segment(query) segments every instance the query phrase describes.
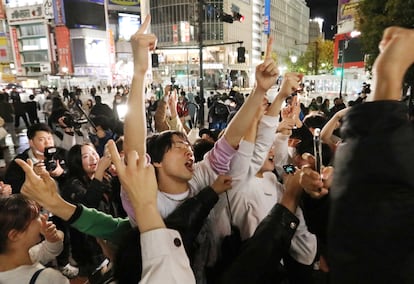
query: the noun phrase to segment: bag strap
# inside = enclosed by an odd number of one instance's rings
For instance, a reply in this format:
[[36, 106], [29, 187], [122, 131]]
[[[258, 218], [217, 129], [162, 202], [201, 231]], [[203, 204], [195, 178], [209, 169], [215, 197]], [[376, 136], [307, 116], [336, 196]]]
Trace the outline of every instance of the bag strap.
[[227, 190], [225, 193], [226, 195], [227, 205], [229, 210], [230, 220], [230, 225], [231, 227], [233, 223], [233, 219], [231, 207], [228, 195], [228, 194]]
[[39, 275], [45, 268], [41, 268], [43, 269], [40, 269], [35, 272], [30, 280], [29, 284], [35, 284], [36, 281]]

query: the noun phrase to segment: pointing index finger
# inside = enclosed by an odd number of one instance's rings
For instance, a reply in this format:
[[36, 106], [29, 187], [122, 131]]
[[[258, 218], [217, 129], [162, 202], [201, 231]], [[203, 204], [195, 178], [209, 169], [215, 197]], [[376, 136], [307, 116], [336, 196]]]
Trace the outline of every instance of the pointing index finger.
[[272, 52], [273, 38], [271, 35], [268, 39], [267, 44], [267, 45], [265, 53], [265, 58], [271, 58], [272, 56], [271, 57]]
[[151, 20], [151, 16], [149, 15], [147, 15], [144, 21], [140, 27], [137, 33], [142, 34], [146, 32], [149, 26]]

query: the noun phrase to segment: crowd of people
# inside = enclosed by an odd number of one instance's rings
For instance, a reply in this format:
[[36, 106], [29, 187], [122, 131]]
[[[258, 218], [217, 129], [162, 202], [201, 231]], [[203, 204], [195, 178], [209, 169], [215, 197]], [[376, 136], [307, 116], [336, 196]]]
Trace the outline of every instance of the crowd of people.
[[[86, 111], [94, 131], [85, 134], [82, 124], [68, 123], [68, 111], [75, 122], [79, 119], [59, 97], [54, 97], [49, 123], [34, 123], [26, 130], [30, 147], [12, 161], [0, 186], [0, 283], [67, 283], [78, 274], [89, 278], [90, 283], [408, 283], [414, 282], [411, 244], [411, 214], [414, 202], [410, 163], [413, 126], [407, 115], [409, 109], [401, 99], [401, 87], [405, 72], [414, 61], [414, 53], [405, 47], [414, 43], [414, 31], [395, 27], [386, 29], [380, 45], [381, 52], [374, 66], [373, 92], [361, 94], [360, 99], [346, 107], [339, 97], [332, 108], [319, 97], [306, 108], [299, 100], [301, 74], [285, 73], [276, 97], [270, 102], [265, 94], [279, 78], [278, 68], [271, 56], [273, 38], [269, 37], [263, 62], [256, 67], [254, 90], [247, 96], [237, 93], [222, 94], [209, 101], [210, 129], [197, 130], [198, 103], [170, 84], [159, 98], [148, 96], [145, 79], [149, 66], [148, 54], [156, 48], [156, 36], [147, 32], [151, 20], [148, 15], [140, 28], [131, 38], [133, 54], [134, 76], [125, 102], [129, 110], [121, 123], [110, 108], [103, 105], [96, 93], [93, 100], [97, 103]], [[122, 101], [123, 95], [115, 96], [113, 109]], [[315, 137], [320, 135], [322, 142], [320, 149], [315, 147]], [[71, 138], [70, 143], [56, 144], [66, 136]], [[320, 169], [317, 162], [318, 152], [322, 152]], [[196, 139], [190, 139], [193, 131], [198, 131]], [[218, 103], [227, 108], [220, 111]], [[220, 120], [212, 120], [219, 113]], [[80, 104], [74, 96], [75, 106]]]

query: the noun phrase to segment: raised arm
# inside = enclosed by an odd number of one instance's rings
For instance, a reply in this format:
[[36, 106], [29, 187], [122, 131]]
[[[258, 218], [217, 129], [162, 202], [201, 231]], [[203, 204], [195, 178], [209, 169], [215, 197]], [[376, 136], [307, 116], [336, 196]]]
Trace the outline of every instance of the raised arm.
[[275, 83], [279, 75], [278, 69], [276, 64], [272, 58], [271, 54], [273, 41], [273, 37], [270, 37], [267, 44], [265, 61], [256, 67], [256, 86], [229, 124], [225, 131], [224, 136], [226, 140], [232, 147], [236, 149], [241, 139], [245, 134], [247, 129], [251, 124], [257, 111], [263, 100], [267, 92]]
[[72, 204], [65, 201], [60, 195], [55, 181], [50, 176], [48, 172], [44, 171], [41, 176], [36, 174], [33, 169], [33, 163], [30, 159], [26, 162], [20, 159], [15, 159], [16, 163], [23, 169], [26, 175], [25, 181], [20, 192], [29, 198], [37, 202], [47, 210], [66, 221], [73, 215], [76, 209], [76, 206]]
[[147, 131], [145, 105], [145, 87], [144, 85], [145, 75], [148, 70], [149, 64], [149, 51], [154, 50], [156, 45], [157, 40], [155, 34], [146, 34], [150, 24], [151, 17], [148, 15], [139, 29], [131, 38], [131, 43], [134, 61], [134, 71], [130, 93], [128, 97], [128, 111], [125, 117], [124, 126], [124, 149], [126, 153], [132, 150], [136, 151], [141, 158], [146, 154], [146, 139]]
[[407, 70], [414, 62], [414, 53], [408, 50], [407, 47], [414, 43], [414, 30], [397, 27], [390, 27], [385, 30], [381, 41], [379, 45], [380, 53], [375, 62], [373, 68], [373, 72], [374, 82], [373, 86], [374, 92], [373, 96], [369, 96], [368, 100], [376, 101], [383, 100], [401, 100], [401, 92], [404, 76]]
[[298, 73], [292, 72], [290, 72], [285, 74], [283, 78], [281, 87], [276, 97], [270, 106], [266, 113], [266, 115], [273, 116], [278, 116], [280, 112], [281, 108], [282, 105], [286, 98], [299, 88], [299, 84], [302, 78], [302, 75]]
[[337, 136], [335, 140], [333, 133], [340, 125], [340, 121], [344, 115], [348, 112], [349, 108], [345, 108], [335, 113], [333, 117], [325, 124], [321, 131], [320, 136], [322, 141], [327, 144], [333, 149], [337, 148], [336, 147], [336, 143], [338, 142], [338, 138]]

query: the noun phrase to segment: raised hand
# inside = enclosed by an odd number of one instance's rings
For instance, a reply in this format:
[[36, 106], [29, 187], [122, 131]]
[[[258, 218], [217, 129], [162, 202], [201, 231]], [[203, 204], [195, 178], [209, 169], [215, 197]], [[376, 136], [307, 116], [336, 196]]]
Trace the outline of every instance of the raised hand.
[[311, 197], [316, 198], [320, 198], [325, 195], [329, 193], [329, 189], [331, 185], [332, 181], [333, 173], [333, 167], [326, 167], [322, 169], [322, 173], [320, 174], [312, 169], [311, 167], [306, 167], [306, 166], [302, 168], [300, 179], [300, 183], [302, 187]]
[[114, 141], [110, 140], [107, 145], [118, 174], [121, 184], [128, 196], [134, 208], [136, 221], [141, 233], [157, 228], [164, 228], [165, 225], [157, 209], [157, 198], [158, 186], [155, 174], [155, 170], [151, 164], [146, 162], [146, 156], [139, 157], [137, 151], [130, 151], [125, 153], [128, 157], [128, 161], [127, 165], [121, 160]]
[[280, 90], [279, 91], [278, 96], [281, 96], [285, 98], [289, 96], [299, 88], [299, 85], [303, 77], [303, 75], [299, 73], [293, 72], [289, 72], [284, 74]]
[[373, 88], [375, 90], [373, 96], [368, 96], [368, 100], [401, 100], [401, 89], [404, 76], [407, 70], [414, 62], [414, 52], [409, 48], [406, 47], [414, 45], [414, 30], [398, 27], [390, 27], [385, 30], [383, 34], [382, 40], [379, 45], [380, 53], [376, 59], [373, 68], [374, 85]]
[[12, 194], [12, 190], [11, 185], [7, 184], [4, 184], [1, 180], [0, 183], [0, 198], [3, 197], [7, 197], [11, 195]]
[[48, 222], [48, 218], [47, 214], [43, 214], [45, 215], [41, 215], [41, 233], [45, 238], [48, 242], [55, 243], [53, 242], [63, 241], [64, 235], [62, 231], [58, 230], [57, 230], [56, 226], [53, 222], [49, 221]]
[[273, 38], [269, 37], [267, 44], [264, 62], [260, 64], [256, 67], [256, 74], [255, 72], [256, 80], [256, 88], [262, 92], [266, 92], [275, 84], [277, 79], [279, 75], [278, 67], [275, 62], [272, 58], [272, 53], [271, 55], [272, 50]]
[[146, 34], [149, 27], [151, 19], [150, 15], [148, 15], [136, 33], [132, 35], [130, 40], [132, 48], [134, 60], [134, 73], [143, 75], [147, 72], [149, 65], [149, 51], [155, 50], [157, 39], [154, 34]]
[[33, 167], [33, 163], [29, 158], [26, 162], [20, 159], [16, 159], [16, 163], [22, 168], [25, 173], [26, 178], [21, 190], [21, 193], [33, 200], [37, 202], [42, 206], [47, 206], [47, 204], [57, 196], [59, 195], [56, 183], [50, 176], [48, 172], [44, 171], [39, 175], [34, 172]]
[[232, 184], [232, 180], [231, 176], [227, 175], [218, 175], [218, 176], [214, 182], [211, 186], [216, 193], [219, 194], [224, 192], [232, 188], [231, 182]]
[[21, 193], [30, 199], [35, 201], [46, 209], [64, 220], [68, 220], [73, 214], [75, 212], [76, 206], [63, 200], [58, 191], [57, 185], [53, 178], [51, 178], [48, 172], [44, 171], [39, 175], [36, 174], [33, 169], [33, 163], [29, 158], [26, 162], [20, 159], [15, 159], [16, 163], [22, 168], [25, 173], [25, 181], [21, 189]]

